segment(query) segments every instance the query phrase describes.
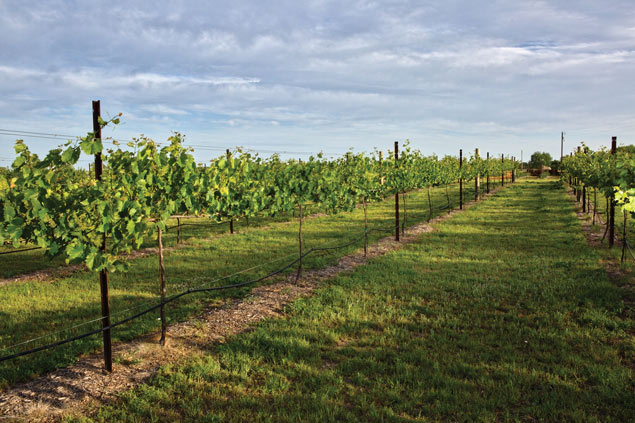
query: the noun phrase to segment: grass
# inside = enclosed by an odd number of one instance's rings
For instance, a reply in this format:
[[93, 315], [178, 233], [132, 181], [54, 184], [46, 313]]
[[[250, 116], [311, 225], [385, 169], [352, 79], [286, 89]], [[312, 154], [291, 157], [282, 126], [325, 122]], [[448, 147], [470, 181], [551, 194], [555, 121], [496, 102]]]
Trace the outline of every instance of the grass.
[[439, 231], [424, 235], [420, 241], [375, 260], [347, 275], [331, 280], [312, 297], [295, 301], [288, 309], [288, 318], [267, 320], [255, 328], [183, 363], [163, 366], [151, 382], [121, 394], [116, 403], [99, 409], [88, 415], [69, 418], [71, 422], [220, 422], [298, 422], [533, 421], [627, 422], [635, 416], [633, 310], [624, 304], [623, 292], [611, 283], [600, 262], [605, 253], [586, 246], [572, 204], [557, 181], [524, 180], [471, 209], [437, 225]]
[[[166, 252], [167, 294], [171, 295], [199, 285], [218, 286], [262, 276], [293, 260], [298, 253], [297, 240], [298, 223], [296, 219], [289, 222], [252, 221], [250, 227], [236, 225], [238, 233], [232, 236], [215, 232], [219, 227], [185, 227], [183, 235], [188, 245]], [[78, 271], [66, 276], [44, 281], [27, 281], [0, 286], [0, 355], [7, 355], [99, 328], [100, 306], [99, 284], [97, 275], [87, 271]], [[153, 255], [132, 260], [129, 272], [110, 274], [110, 296], [112, 320], [116, 321], [158, 302], [158, 260]], [[59, 367], [70, 365], [83, 354], [100, 350], [101, 336], [93, 336], [61, 347], [0, 363], [0, 389]], [[314, 246], [345, 244], [363, 235], [363, 211], [358, 209], [353, 212], [315, 218], [306, 221], [304, 227], [305, 250]], [[229, 298], [242, 296], [249, 292], [249, 288], [191, 295], [166, 307], [169, 322], [185, 320], [209, 304], [220, 304]], [[126, 341], [158, 329], [158, 311], [114, 329], [113, 341]], [[374, 227], [391, 227], [394, 223], [394, 200], [388, 199], [382, 203], [372, 204], [369, 208], [369, 226]], [[408, 195], [408, 226], [426, 220], [428, 216], [427, 192], [421, 191]], [[349, 247], [309, 256], [304, 261], [305, 268], [317, 268], [336, 263], [341, 256], [353, 251], [362, 245], [358, 244]], [[432, 190], [433, 203], [437, 208], [446, 204], [445, 188], [436, 188]], [[218, 278], [254, 266], [261, 266], [228, 280], [213, 281]], [[451, 202], [455, 207], [458, 203], [458, 186], [451, 185]], [[467, 183], [465, 189], [465, 200], [473, 198], [473, 184]], [[369, 237], [371, 242], [388, 234], [371, 231]], [[176, 235], [171, 231], [167, 238], [167, 245], [174, 245]], [[13, 348], [9, 346], [34, 338], [34, 341]], [[20, 261], [17, 253], [10, 261]], [[436, 215], [447, 211], [435, 209]], [[281, 257], [286, 259], [266, 264]], [[223, 230], [227, 232], [227, 225], [221, 225]]]

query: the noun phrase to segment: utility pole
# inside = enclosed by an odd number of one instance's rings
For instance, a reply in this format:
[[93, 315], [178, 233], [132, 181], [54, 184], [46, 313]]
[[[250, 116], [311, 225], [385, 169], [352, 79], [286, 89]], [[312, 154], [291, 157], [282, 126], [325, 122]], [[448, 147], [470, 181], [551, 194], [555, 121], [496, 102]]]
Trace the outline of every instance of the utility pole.
[[561, 152], [560, 161], [562, 164], [563, 156], [563, 151], [564, 135], [565, 133], [563, 132], [565, 131], [561, 132]]

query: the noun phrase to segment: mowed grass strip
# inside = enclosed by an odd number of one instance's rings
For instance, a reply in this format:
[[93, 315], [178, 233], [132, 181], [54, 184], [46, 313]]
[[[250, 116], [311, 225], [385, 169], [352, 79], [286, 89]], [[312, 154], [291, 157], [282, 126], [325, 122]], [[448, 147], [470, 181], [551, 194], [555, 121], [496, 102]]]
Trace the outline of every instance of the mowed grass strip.
[[94, 411], [90, 417], [78, 416], [67, 419], [74, 422], [178, 422], [299, 422], [542, 421], [627, 422], [635, 416], [633, 314], [599, 262], [601, 253], [586, 246], [571, 203], [557, 182], [546, 180], [524, 180], [469, 210], [437, 225], [438, 232], [423, 235], [420, 241], [375, 260], [348, 275], [333, 279], [312, 297], [296, 301], [289, 307], [287, 319], [269, 320], [184, 364], [164, 366], [151, 382], [124, 393], [116, 403]]
[[[250, 228], [241, 222], [235, 226], [237, 233], [231, 235], [205, 231], [210, 229], [186, 226], [183, 235], [188, 243], [181, 248], [169, 250], [165, 254], [168, 296], [199, 285], [218, 286], [258, 278], [294, 260], [298, 253], [298, 218], [288, 222], [252, 221]], [[82, 324], [101, 317], [98, 275], [87, 271], [78, 271], [70, 275], [46, 281], [31, 281], [12, 283], [0, 286], [0, 355], [6, 355], [100, 328], [100, 320]], [[128, 273], [110, 273], [110, 296], [112, 321], [116, 321], [157, 303], [159, 299], [158, 260], [155, 255], [132, 260]], [[56, 348], [0, 363], [0, 389], [59, 367], [67, 366], [75, 361], [83, 354], [99, 350], [102, 344], [101, 336], [97, 335]], [[314, 218], [306, 221], [303, 226], [305, 251], [312, 247], [345, 244], [363, 236], [363, 210], [359, 208], [353, 212]], [[250, 291], [250, 287], [188, 296], [168, 305], [166, 314], [170, 322], [185, 320], [210, 304], [220, 304], [233, 298], [244, 296]], [[157, 311], [112, 330], [114, 341], [126, 341], [158, 329], [160, 325]], [[382, 202], [369, 205], [369, 227], [390, 227], [394, 224], [394, 197]], [[429, 211], [426, 190], [408, 194], [407, 226], [427, 220]], [[346, 248], [313, 254], [304, 260], [305, 268], [319, 268], [336, 263], [340, 257], [360, 248], [362, 244], [358, 243]], [[444, 186], [431, 189], [434, 215], [448, 213], [438, 208], [447, 204]], [[208, 283], [220, 277], [264, 264], [264, 266], [242, 273], [234, 278]], [[451, 204], [458, 207], [458, 183], [450, 187]], [[465, 201], [473, 199], [473, 184], [465, 184]], [[390, 233], [371, 232], [368, 239], [372, 242]], [[14, 262], [14, 267], [18, 267], [20, 258], [16, 255], [2, 258]], [[176, 234], [171, 230], [166, 242], [173, 247]], [[12, 348], [6, 348], [32, 338], [37, 340]], [[266, 222], [268, 229], [259, 227]]]

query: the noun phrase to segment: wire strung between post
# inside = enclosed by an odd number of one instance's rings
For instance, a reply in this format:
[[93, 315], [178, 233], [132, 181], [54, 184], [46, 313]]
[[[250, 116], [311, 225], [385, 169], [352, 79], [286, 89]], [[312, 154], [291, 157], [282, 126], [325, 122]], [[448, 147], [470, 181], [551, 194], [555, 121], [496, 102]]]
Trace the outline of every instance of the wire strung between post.
[[[167, 298], [165, 301], [158, 303], [140, 312], [104, 327], [45, 345], [9, 355], [0, 357], [1, 362], [49, 349], [92, 336], [134, 320], [163, 306], [173, 302], [182, 297], [193, 293], [217, 291], [238, 288], [258, 283], [281, 273], [295, 265], [301, 260], [314, 252], [331, 250], [345, 248], [363, 240], [367, 232], [377, 231], [382, 232], [392, 232], [392, 228], [388, 229], [380, 228], [374, 228], [366, 230], [364, 235], [344, 244], [324, 247], [315, 247], [310, 249], [286, 265], [263, 276], [252, 280], [217, 287], [213, 287], [201, 288], [203, 287], [190, 288], [180, 293]], [[101, 317], [90, 321], [81, 323], [77, 325], [19, 343], [9, 347], [2, 348], [2, 350], [6, 350], [38, 340], [64, 331], [69, 330], [102, 320], [106, 317]], [[280, 258], [275, 260], [219, 278], [215, 280], [204, 283], [202, 286], [218, 281], [228, 279], [239, 274], [284, 259]], [[116, 315], [128, 311], [139, 308], [140, 305], [126, 310], [111, 314]]]

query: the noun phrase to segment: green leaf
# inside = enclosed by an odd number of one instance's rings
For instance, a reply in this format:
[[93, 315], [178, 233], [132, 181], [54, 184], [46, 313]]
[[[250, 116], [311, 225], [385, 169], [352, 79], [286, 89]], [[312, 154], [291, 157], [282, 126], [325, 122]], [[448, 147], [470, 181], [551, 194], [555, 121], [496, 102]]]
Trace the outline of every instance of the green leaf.
[[102, 151], [103, 147], [101, 139], [91, 138], [93, 137], [88, 137], [80, 142], [80, 146], [82, 151], [86, 154], [93, 155], [98, 153]]
[[79, 156], [78, 152], [75, 148], [71, 147], [68, 147], [62, 154], [61, 158], [63, 163], [75, 163]]
[[18, 158], [17, 156], [12, 165], [14, 168], [18, 168], [19, 167], [26, 162], [26, 157], [22, 155], [18, 156]]
[[14, 148], [14, 150], [18, 155], [28, 149], [22, 140], [18, 140], [15, 145]]
[[81, 259], [79, 258], [83, 258], [84, 252], [84, 246], [78, 243], [77, 243], [67, 246], [66, 251], [67, 256], [71, 261], [75, 261]]

